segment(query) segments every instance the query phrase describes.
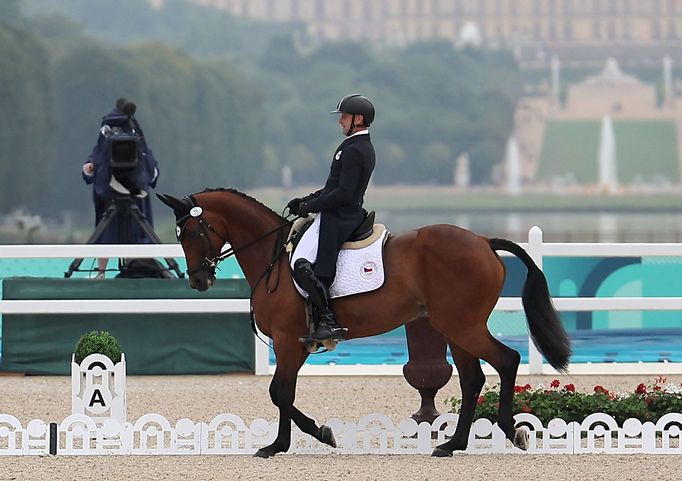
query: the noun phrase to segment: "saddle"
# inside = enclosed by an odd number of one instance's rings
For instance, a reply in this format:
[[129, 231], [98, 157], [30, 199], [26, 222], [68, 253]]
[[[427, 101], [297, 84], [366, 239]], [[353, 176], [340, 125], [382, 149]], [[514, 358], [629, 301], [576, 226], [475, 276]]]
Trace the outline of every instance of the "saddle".
[[[342, 245], [342, 249], [359, 249], [371, 244], [376, 238], [376, 227], [374, 223], [375, 219], [375, 211], [366, 212], [362, 222], [351, 234], [348, 240]], [[293, 224], [288, 237], [286, 245], [286, 251], [291, 254], [294, 250], [307, 230], [312, 226], [315, 217], [309, 216], [303, 218], [297, 219]]]

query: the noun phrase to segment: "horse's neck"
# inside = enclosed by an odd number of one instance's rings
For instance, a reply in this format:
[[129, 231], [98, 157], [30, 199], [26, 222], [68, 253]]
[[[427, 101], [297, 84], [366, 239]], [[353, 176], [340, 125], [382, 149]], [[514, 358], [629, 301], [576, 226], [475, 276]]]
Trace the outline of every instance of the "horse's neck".
[[225, 217], [226, 228], [225, 239], [230, 243], [231, 247], [238, 250], [235, 255], [249, 284], [253, 287], [258, 278], [264, 273], [271, 261], [276, 248], [275, 243], [281, 240], [280, 232], [273, 232], [286, 221], [270, 211], [265, 207], [250, 199], [231, 193], [229, 197], [229, 205], [222, 206], [223, 212], [230, 212]]

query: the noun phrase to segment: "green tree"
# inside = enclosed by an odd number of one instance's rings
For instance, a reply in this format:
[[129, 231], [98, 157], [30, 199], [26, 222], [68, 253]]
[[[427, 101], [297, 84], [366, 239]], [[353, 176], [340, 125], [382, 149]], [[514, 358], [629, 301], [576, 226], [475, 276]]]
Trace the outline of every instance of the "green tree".
[[15, 24], [21, 20], [23, 20], [21, 13], [20, 0], [3, 0], [0, 4], [0, 24], [9, 25]]
[[48, 71], [48, 55], [46, 50], [36, 38], [25, 30], [13, 27], [0, 25], [0, 109], [3, 113], [0, 117], [0, 179], [3, 179], [3, 185], [0, 189], [0, 204], [5, 208], [22, 205], [34, 208], [40, 205], [43, 191], [50, 177], [46, 175], [52, 160], [49, 147], [52, 139], [51, 110], [51, 92]]

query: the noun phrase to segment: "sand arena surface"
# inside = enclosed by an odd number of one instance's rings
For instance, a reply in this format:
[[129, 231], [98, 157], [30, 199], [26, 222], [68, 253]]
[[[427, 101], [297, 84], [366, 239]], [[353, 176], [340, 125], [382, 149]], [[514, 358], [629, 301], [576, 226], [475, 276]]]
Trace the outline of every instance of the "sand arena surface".
[[[191, 480], [297, 480], [301, 479], [350, 480], [503, 480], [530, 479], [573, 480], [579, 479], [618, 480], [678, 480], [682, 456], [674, 455], [459, 455], [443, 459], [420, 455], [280, 455], [265, 460], [246, 456], [196, 456], [0, 457], [0, 480], [115, 480], [128, 479]], [[268, 391], [270, 378], [247, 375], [217, 375], [213, 376], [130, 376], [127, 383], [128, 419], [133, 421], [147, 413], [159, 413], [173, 423], [184, 417], [197, 421], [209, 421], [219, 413], [238, 414], [247, 424], [257, 418], [277, 420], [277, 411], [270, 401]], [[297, 407], [320, 423], [334, 416], [351, 422], [373, 412], [385, 413], [396, 423], [409, 416], [419, 408], [419, 394], [401, 377], [311, 377], [299, 378], [296, 400]], [[24, 424], [33, 419], [61, 422], [71, 411], [70, 377], [0, 376], [0, 412], [14, 415]], [[595, 384], [620, 392], [633, 390], [640, 382], [651, 383], [653, 378], [633, 376], [564, 376], [559, 377], [562, 383], [574, 383], [578, 390], [591, 391]], [[442, 413], [448, 410], [445, 399], [460, 393], [456, 375], [436, 397], [436, 406]], [[516, 384], [549, 384], [554, 377], [519, 376]], [[680, 384], [682, 376], [668, 376], [668, 381]], [[493, 385], [499, 381], [496, 377], [488, 376], [488, 384]]]

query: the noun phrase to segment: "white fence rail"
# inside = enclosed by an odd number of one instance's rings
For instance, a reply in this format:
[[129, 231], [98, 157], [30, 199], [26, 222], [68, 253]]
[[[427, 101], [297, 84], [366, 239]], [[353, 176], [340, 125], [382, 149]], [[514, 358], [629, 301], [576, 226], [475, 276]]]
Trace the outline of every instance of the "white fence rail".
[[[91, 313], [99, 312], [116, 313], [213, 313], [218, 312], [249, 313], [249, 299], [120, 299], [109, 300], [0, 300], [0, 314]], [[682, 256], [682, 243], [543, 243], [541, 228], [533, 227], [529, 232], [529, 242], [522, 244], [541, 269], [544, 257], [601, 257]], [[180, 245], [0, 245], [0, 259], [22, 258], [168, 257], [180, 258], [185, 256]], [[635, 311], [682, 310], [682, 291], [679, 297], [648, 297], [604, 298], [582, 297], [553, 299], [558, 311]], [[260, 375], [271, 373], [268, 347], [255, 337], [255, 373]], [[528, 373], [539, 374], [543, 372], [543, 360], [529, 337], [529, 358]], [[522, 311], [521, 298], [500, 298], [495, 308], [499, 311]], [[362, 366], [353, 373], [376, 374], [376, 370], [369, 366]], [[311, 373], [321, 373], [319, 366]]]

